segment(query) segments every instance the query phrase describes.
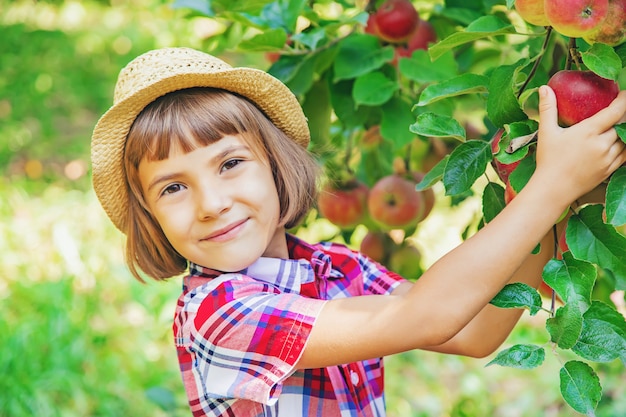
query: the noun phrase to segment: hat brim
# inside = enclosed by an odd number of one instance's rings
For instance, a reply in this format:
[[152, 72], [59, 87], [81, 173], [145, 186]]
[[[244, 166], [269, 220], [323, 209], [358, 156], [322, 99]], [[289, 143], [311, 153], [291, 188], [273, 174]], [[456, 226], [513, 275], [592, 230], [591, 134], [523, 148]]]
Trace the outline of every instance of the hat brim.
[[197, 87], [209, 87], [222, 89], [242, 95], [257, 105], [278, 128], [282, 130], [297, 143], [306, 148], [310, 139], [310, 135], [306, 119], [301, 107], [293, 93], [279, 80], [263, 71], [251, 68], [228, 68], [208, 73], [204, 72], [194, 72], [178, 74], [162, 78], [114, 104], [99, 120], [94, 129], [91, 145], [92, 175], [94, 189], [105, 211], [117, 228], [123, 232], [127, 231], [128, 204], [127, 185], [123, 165], [123, 154], [128, 133], [138, 114], [149, 104], [159, 97], [171, 92], [183, 89]]

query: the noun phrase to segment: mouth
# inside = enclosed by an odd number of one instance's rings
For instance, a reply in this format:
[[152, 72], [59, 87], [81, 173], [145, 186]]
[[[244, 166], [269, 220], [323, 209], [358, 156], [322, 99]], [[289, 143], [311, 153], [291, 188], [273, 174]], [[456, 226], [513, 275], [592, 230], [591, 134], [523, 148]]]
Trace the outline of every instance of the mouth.
[[204, 237], [199, 240], [204, 241], [220, 242], [229, 240], [235, 237], [244, 226], [248, 220], [248, 218], [231, 223], [224, 227], [219, 229]]

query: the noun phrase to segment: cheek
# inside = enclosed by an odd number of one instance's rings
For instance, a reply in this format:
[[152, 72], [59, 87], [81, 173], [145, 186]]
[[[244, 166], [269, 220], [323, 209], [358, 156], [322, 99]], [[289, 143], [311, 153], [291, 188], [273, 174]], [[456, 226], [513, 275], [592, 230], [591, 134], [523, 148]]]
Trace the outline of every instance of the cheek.
[[176, 242], [180, 233], [188, 228], [185, 227], [186, 221], [186, 216], [182, 213], [178, 213], [177, 215], [173, 215], [168, 212], [158, 211], [153, 213], [154, 217], [161, 228], [165, 236], [170, 242], [174, 246], [176, 246]]

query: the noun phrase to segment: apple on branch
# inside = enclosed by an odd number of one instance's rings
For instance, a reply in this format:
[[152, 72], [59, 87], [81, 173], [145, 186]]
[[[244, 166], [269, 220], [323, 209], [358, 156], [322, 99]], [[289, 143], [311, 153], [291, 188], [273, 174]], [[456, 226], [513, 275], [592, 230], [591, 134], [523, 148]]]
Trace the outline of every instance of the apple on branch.
[[391, 237], [386, 232], [369, 230], [361, 241], [359, 249], [361, 253], [367, 256], [371, 259], [382, 264], [384, 264], [387, 260], [392, 248], [395, 244]]
[[570, 126], [592, 116], [610, 104], [617, 96], [619, 92], [619, 86], [615, 81], [603, 78], [591, 71], [561, 70], [554, 74], [547, 83], [552, 88], [556, 96], [559, 123], [565, 127]]
[[341, 184], [327, 183], [322, 189], [317, 200], [317, 207], [321, 215], [337, 226], [343, 229], [351, 229], [363, 222], [367, 214], [367, 201], [369, 190], [367, 186], [357, 180], [351, 180]]
[[534, 25], [541, 26], [549, 26], [550, 24], [545, 14], [544, 5], [544, 0], [515, 0], [515, 8], [522, 19], [527, 22]]
[[365, 31], [367, 33], [374, 34], [384, 41], [392, 43], [400, 43], [405, 42], [417, 27], [419, 19], [419, 15], [417, 11], [409, 0], [387, 0], [373, 13], [369, 16]]
[[583, 37], [585, 41], [591, 44], [598, 42], [612, 46], [616, 46], [626, 41], [626, 0], [609, 0], [608, 13], [606, 18], [594, 32]]
[[389, 269], [407, 279], [412, 280], [417, 280], [423, 272], [421, 264], [421, 253], [416, 247], [406, 241], [401, 244], [396, 246], [393, 250], [389, 258]]
[[406, 42], [406, 45], [399, 44], [395, 48], [395, 55], [392, 64], [396, 65], [400, 57], [411, 57], [414, 51], [419, 50], [427, 50], [430, 45], [437, 42], [437, 35], [432, 25], [426, 20], [419, 19], [417, 26]]
[[421, 220], [424, 210], [424, 202], [423, 195], [415, 189], [415, 182], [397, 174], [392, 174], [379, 179], [370, 190], [367, 201], [367, 205], [371, 218], [382, 227], [389, 229], [397, 229], [409, 227], [416, 224]]
[[520, 161], [516, 161], [508, 164], [501, 161], [494, 157], [496, 156], [500, 150], [500, 144], [504, 129], [500, 128], [495, 133], [491, 140], [491, 149], [494, 156], [492, 160], [492, 165], [501, 181], [506, 184], [511, 173], [515, 168], [519, 165]]
[[582, 37], [597, 30], [608, 15], [608, 4], [609, 0], [546, 0], [544, 3], [544, 9], [545, 15], [552, 27], [559, 33], [566, 36], [576, 38]]

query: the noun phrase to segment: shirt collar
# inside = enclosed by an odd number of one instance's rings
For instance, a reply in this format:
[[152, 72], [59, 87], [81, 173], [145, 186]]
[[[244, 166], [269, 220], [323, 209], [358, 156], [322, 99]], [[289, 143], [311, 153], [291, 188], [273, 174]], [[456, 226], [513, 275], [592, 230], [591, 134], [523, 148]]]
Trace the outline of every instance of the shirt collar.
[[[342, 276], [339, 272], [332, 269], [331, 257], [323, 251], [290, 234], [286, 234], [290, 259], [261, 257], [247, 268], [237, 272], [270, 284], [278, 288], [283, 292], [293, 292], [317, 298], [326, 298], [326, 279]], [[223, 272], [204, 267], [190, 262], [189, 276], [184, 280], [184, 285], [187, 290], [202, 284], [207, 279], [212, 279], [224, 274]]]

